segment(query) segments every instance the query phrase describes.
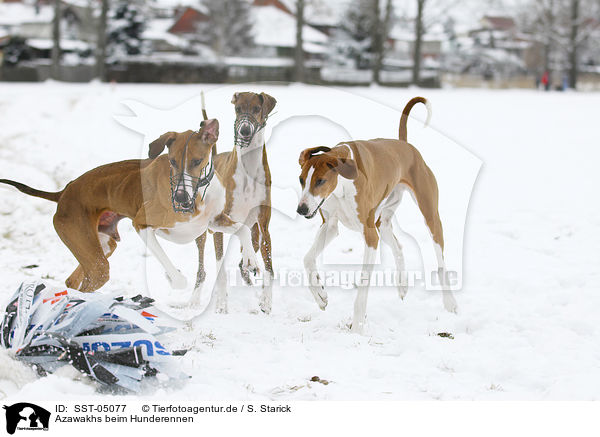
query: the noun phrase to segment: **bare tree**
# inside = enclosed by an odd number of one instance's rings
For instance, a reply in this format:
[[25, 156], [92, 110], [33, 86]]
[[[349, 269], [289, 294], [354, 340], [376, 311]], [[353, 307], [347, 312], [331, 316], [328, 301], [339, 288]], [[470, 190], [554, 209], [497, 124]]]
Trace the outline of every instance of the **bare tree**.
[[296, 36], [295, 59], [295, 82], [302, 82], [305, 80], [304, 61], [303, 39], [304, 17], [304, 12], [305, 0], [296, 0]]
[[417, 0], [417, 14], [415, 20], [415, 36], [413, 54], [412, 84], [418, 85], [420, 81], [420, 75], [422, 52], [422, 39], [424, 32], [424, 12], [426, 0]]
[[198, 25], [198, 32], [205, 35], [218, 57], [238, 55], [243, 53], [254, 45], [252, 33], [252, 28], [253, 24], [251, 16], [250, 3], [245, 0], [205, 0], [203, 3], [206, 8], [211, 20]]
[[569, 55], [569, 87], [576, 90], [578, 71], [578, 47], [579, 43], [578, 39], [579, 27], [579, 8], [580, 4], [579, 0], [571, 0], [571, 4], [570, 25], [571, 25], [568, 51]]
[[393, 12], [392, 0], [386, 0], [385, 12], [382, 21], [381, 18], [380, 6], [378, 0], [374, 0], [374, 8], [373, 29], [372, 33], [374, 57], [373, 70], [373, 79], [377, 84], [381, 84], [380, 73], [382, 69], [385, 55], [385, 44], [388, 38]]
[[54, 13], [52, 33], [53, 43], [52, 53], [51, 54], [52, 58], [51, 77], [56, 80], [60, 79], [60, 59], [61, 55], [60, 40], [60, 31], [61, 9], [61, 4], [60, 0], [54, 0]]
[[106, 43], [107, 39], [107, 19], [109, 7], [109, 0], [102, 0], [101, 11], [97, 32], [96, 62], [96, 75], [99, 80], [106, 81], [106, 71], [105, 71], [107, 51]]
[[381, 25], [380, 8], [379, 0], [372, 0], [373, 13], [373, 17], [371, 22], [372, 26], [371, 31], [372, 46], [374, 57], [372, 72], [373, 74], [373, 81], [378, 84], [380, 83], [380, 74], [383, 58], [383, 42]]
[[581, 59], [587, 57], [593, 57], [596, 52], [597, 42], [593, 35], [597, 30], [595, 14], [599, 14], [600, 8], [600, 1], [596, 0], [532, 0], [524, 8], [525, 22], [526, 28], [534, 34], [544, 45], [544, 70], [563, 72], [568, 78], [568, 86], [574, 89], [577, 85], [578, 74], [582, 63]]

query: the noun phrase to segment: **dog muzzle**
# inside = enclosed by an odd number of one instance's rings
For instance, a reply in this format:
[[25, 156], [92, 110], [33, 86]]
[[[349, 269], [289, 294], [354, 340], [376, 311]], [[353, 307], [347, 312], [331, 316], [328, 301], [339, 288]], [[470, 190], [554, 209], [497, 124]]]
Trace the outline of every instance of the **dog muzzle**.
[[196, 210], [196, 200], [200, 189], [204, 187], [201, 199], [203, 201], [207, 189], [214, 175], [214, 169], [212, 159], [210, 163], [204, 167], [200, 177], [195, 177], [183, 172], [174, 175], [171, 168], [170, 182], [171, 188], [171, 200], [173, 208], [175, 212], [192, 213]]
[[266, 119], [262, 124], [252, 115], [248, 113], [243, 113], [237, 117], [234, 126], [235, 146], [242, 148], [249, 147], [253, 139], [258, 132], [264, 128], [266, 124]]

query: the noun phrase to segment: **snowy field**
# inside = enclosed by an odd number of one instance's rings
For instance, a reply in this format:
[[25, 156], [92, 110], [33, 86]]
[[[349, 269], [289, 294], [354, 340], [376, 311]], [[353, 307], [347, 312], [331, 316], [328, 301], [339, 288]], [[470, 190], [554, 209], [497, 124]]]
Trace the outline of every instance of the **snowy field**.
[[[348, 400], [510, 400], [597, 399], [600, 395], [600, 328], [597, 322], [600, 305], [598, 251], [600, 244], [600, 208], [597, 198], [600, 94], [548, 93], [529, 91], [443, 90], [368, 88], [328, 89], [306, 86], [224, 86], [9, 84], [0, 82], [0, 176], [51, 191], [61, 189], [69, 180], [102, 163], [145, 156], [149, 142], [165, 131], [197, 128], [200, 119], [199, 92], [205, 89], [209, 115], [221, 121], [220, 151], [231, 149], [234, 112], [230, 100], [234, 91], [266, 91], [279, 101], [268, 127], [268, 153], [275, 186], [271, 227], [274, 266], [278, 273], [302, 272], [302, 260], [316, 233], [320, 220], [306, 220], [294, 214], [299, 192], [297, 155], [304, 147], [333, 144], [351, 138], [396, 137], [400, 111], [411, 97], [424, 94], [433, 104], [432, 126], [423, 130], [424, 107], [414, 107], [407, 138], [420, 150], [437, 177], [440, 188], [440, 212], [445, 231], [449, 269], [457, 271], [463, 287], [455, 292], [459, 307], [458, 315], [444, 312], [440, 294], [415, 284], [402, 302], [394, 288], [371, 288], [364, 336], [349, 333], [355, 290], [329, 287], [329, 306], [322, 313], [306, 287], [275, 284], [272, 315], [258, 312], [259, 287], [233, 286], [229, 293], [229, 314], [207, 314], [190, 329], [166, 340], [174, 348], [192, 348], [180, 365], [192, 378], [178, 385], [151, 387], [141, 396], [156, 399]], [[5, 302], [22, 281], [38, 278], [60, 285], [77, 264], [55, 233], [51, 223], [55, 205], [2, 186], [0, 190], [0, 301]], [[176, 246], [160, 241], [188, 278], [190, 290], [171, 291], [156, 260], [148, 255], [127, 219], [120, 224], [121, 242], [111, 260], [111, 281], [98, 292], [146, 293], [155, 298], [162, 309], [183, 320], [200, 312], [170, 306], [188, 299], [195, 276], [196, 245]], [[70, 399], [100, 397], [92, 384], [70, 371], [41, 378], [0, 350], [0, 396], [15, 399]], [[423, 221], [409, 196], [405, 196], [396, 223], [409, 271], [420, 271], [429, 265], [433, 253]], [[319, 262], [325, 270], [354, 268], [363, 257], [359, 235], [343, 230]], [[207, 250], [208, 282], [203, 296], [207, 302], [214, 277], [213, 250]], [[235, 273], [239, 252], [235, 237], [229, 249], [228, 268]], [[380, 268], [393, 268], [390, 253], [383, 251]], [[314, 375], [330, 382], [326, 385], [309, 381]], [[453, 339], [437, 336], [441, 332], [453, 333]]]

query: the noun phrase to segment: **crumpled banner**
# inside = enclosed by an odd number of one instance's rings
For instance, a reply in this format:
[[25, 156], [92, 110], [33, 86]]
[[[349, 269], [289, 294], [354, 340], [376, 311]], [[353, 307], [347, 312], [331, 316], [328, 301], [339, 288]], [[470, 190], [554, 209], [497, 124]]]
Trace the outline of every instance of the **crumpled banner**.
[[8, 302], [0, 324], [0, 346], [10, 350], [16, 358], [33, 366], [41, 376], [51, 373], [63, 366], [70, 365], [98, 382], [100, 388], [116, 392], [141, 392], [143, 381], [161, 374], [167, 379], [188, 378], [177, 369], [177, 357], [185, 354], [186, 350], [171, 351], [160, 343], [159, 337], [176, 329], [176, 321], [155, 307], [152, 299], [139, 295], [131, 298], [120, 296], [109, 296], [97, 293], [90, 294], [68, 289], [53, 289], [42, 282], [24, 282]]

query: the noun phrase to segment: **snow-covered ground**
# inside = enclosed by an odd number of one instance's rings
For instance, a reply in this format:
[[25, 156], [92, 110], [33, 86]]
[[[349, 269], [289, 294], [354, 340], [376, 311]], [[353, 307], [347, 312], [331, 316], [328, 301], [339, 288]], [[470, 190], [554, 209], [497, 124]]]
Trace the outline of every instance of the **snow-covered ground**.
[[[180, 366], [193, 377], [180, 386], [154, 388], [143, 395], [157, 399], [383, 399], [598, 399], [600, 391], [600, 329], [597, 323], [600, 305], [598, 260], [600, 212], [596, 191], [600, 181], [597, 170], [600, 139], [597, 123], [600, 94], [512, 91], [395, 89], [371, 87], [334, 90], [307, 86], [225, 86], [10, 84], [0, 84], [0, 177], [16, 179], [41, 189], [54, 190], [98, 164], [145, 155], [148, 142], [167, 130], [196, 128], [200, 119], [199, 92], [205, 89], [209, 115], [221, 120], [220, 151], [230, 149], [234, 113], [230, 100], [234, 91], [261, 90], [278, 98], [277, 113], [270, 118], [268, 152], [276, 189], [271, 227], [274, 265], [279, 274], [302, 271], [302, 260], [320, 224], [317, 219], [309, 221], [294, 215], [299, 190], [297, 157], [301, 149], [315, 145], [332, 145], [347, 138], [396, 137], [399, 113], [413, 95], [426, 95], [433, 104], [432, 127], [421, 129], [424, 108], [415, 107], [408, 129], [409, 140], [418, 147], [438, 178], [449, 268], [462, 273], [462, 289], [455, 292], [459, 307], [458, 315], [444, 313], [440, 295], [417, 284], [402, 302], [393, 288], [371, 288], [365, 335], [352, 335], [348, 329], [355, 291], [329, 287], [329, 306], [322, 313], [306, 287], [275, 285], [273, 312], [267, 316], [257, 311], [260, 288], [232, 287], [228, 314], [208, 314], [190, 330], [168, 339], [173, 347], [191, 347]], [[75, 260], [52, 229], [53, 203], [20, 194], [10, 187], [0, 187], [0, 301], [5, 301], [23, 280], [39, 277], [60, 285], [75, 266]], [[170, 308], [169, 303], [185, 301], [191, 291], [171, 292], [155, 259], [149, 256], [127, 220], [120, 225], [122, 240], [111, 260], [111, 281], [100, 292], [121, 290], [128, 294], [146, 293], [157, 299], [159, 306], [182, 320], [191, 317], [195, 311]], [[68, 372], [37, 379], [31, 371], [0, 350], [0, 393], [18, 399], [71, 399], [98, 395], [92, 385]], [[408, 270], [417, 271], [428, 265], [427, 231], [409, 195], [397, 214]], [[363, 253], [359, 236], [344, 230], [320, 260], [326, 270], [346, 269], [360, 262]], [[178, 246], [162, 243], [193, 285], [196, 261], [195, 245]], [[238, 260], [238, 242], [233, 239], [227, 266], [234, 271]], [[210, 281], [214, 279], [211, 248], [206, 255]], [[392, 268], [391, 255], [382, 253], [382, 268]], [[328, 385], [309, 381], [314, 376], [330, 381]], [[472, 183], [482, 161], [483, 165], [471, 196]], [[452, 332], [454, 339], [439, 337], [439, 332]]]

